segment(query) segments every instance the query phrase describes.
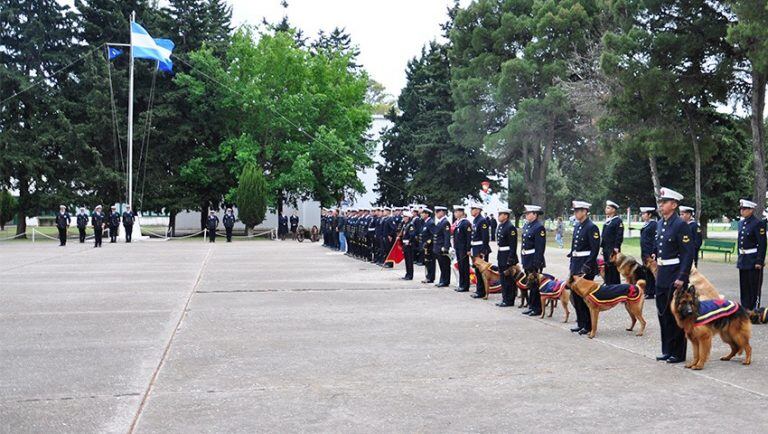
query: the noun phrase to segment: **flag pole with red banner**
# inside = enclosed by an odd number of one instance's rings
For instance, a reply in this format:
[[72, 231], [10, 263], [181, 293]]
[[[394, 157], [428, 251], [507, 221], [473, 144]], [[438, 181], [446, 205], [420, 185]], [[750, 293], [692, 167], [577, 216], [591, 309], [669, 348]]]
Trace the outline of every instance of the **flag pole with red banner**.
[[402, 242], [400, 237], [397, 237], [395, 242], [390, 250], [384, 262], [389, 263], [398, 264], [404, 260], [404, 254]]

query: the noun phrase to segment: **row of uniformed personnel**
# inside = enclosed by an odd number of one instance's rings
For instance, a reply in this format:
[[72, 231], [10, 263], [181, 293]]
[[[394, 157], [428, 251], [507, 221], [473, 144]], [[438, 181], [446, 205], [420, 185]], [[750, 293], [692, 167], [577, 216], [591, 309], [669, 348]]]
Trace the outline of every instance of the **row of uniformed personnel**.
[[[109, 229], [110, 243], [117, 243], [118, 228], [122, 224], [124, 227], [126, 238], [126, 242], [130, 243], [131, 239], [133, 226], [135, 219], [135, 214], [131, 211], [131, 207], [127, 205], [125, 211], [121, 214], [116, 210], [116, 206], [113, 205], [108, 215], [102, 212], [102, 205], [96, 205], [94, 212], [89, 215], [85, 208], [81, 207], [75, 217], [78, 230], [80, 243], [84, 243], [87, 236], [87, 230], [90, 220], [90, 225], [94, 232], [94, 247], [102, 247], [103, 230]], [[65, 205], [60, 205], [60, 211], [56, 214], [55, 221], [59, 235], [60, 246], [65, 246], [67, 241], [67, 231], [72, 219]]]

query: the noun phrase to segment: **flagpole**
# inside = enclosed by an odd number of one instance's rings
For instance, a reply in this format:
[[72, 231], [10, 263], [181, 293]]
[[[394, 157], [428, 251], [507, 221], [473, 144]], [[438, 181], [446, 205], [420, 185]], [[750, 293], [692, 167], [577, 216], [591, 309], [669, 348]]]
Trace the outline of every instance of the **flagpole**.
[[[133, 189], [133, 163], [132, 159], [133, 155], [133, 101], [134, 79], [134, 56], [132, 43], [131, 39], [130, 59], [129, 66], [129, 89], [128, 112], [128, 118], [127, 141], [128, 148], [127, 152], [128, 168], [128, 192], [127, 205], [132, 207]], [[129, 26], [129, 34], [132, 34], [131, 24], [135, 21], [135, 11], [132, 11]]]

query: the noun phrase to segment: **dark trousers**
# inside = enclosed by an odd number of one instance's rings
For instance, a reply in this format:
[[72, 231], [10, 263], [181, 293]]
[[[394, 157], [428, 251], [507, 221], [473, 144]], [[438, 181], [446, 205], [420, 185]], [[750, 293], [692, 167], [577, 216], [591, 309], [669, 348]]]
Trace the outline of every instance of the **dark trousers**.
[[231, 242], [232, 236], [233, 227], [225, 227], [226, 236], [227, 242]]
[[[534, 281], [533, 279], [528, 279], [529, 299], [529, 307], [534, 313], [540, 314], [542, 309], [539, 289], [538, 286], [538, 281]], [[541, 273], [542, 269], [533, 269], [531, 270], [527, 270], [526, 274], [530, 275], [532, 273]]]
[[475, 272], [476, 280], [476, 294], [483, 297], [486, 295], [485, 281], [484, 280], [481, 271], [475, 266], [473, 266]]
[[435, 280], [436, 270], [436, 261], [433, 252], [425, 252], [424, 256], [425, 276], [425, 280], [432, 282]]
[[406, 273], [405, 277], [411, 279], [413, 278], [414, 268], [414, 250], [412, 246], [404, 246], [403, 251], [404, 249], [404, 257], [405, 263]]
[[67, 237], [67, 228], [58, 227], [58, 232], [59, 236], [60, 246], [62, 246], [66, 245]]
[[132, 232], [133, 226], [131, 225], [124, 225], [125, 234], [126, 242], [129, 243], [131, 242], [132, 236]]
[[216, 229], [210, 229], [209, 227], [208, 232], [209, 242], [215, 242], [216, 236]]
[[616, 269], [615, 265], [606, 260], [604, 268], [604, 284], [621, 284], [621, 278], [617, 268]]
[[94, 238], [95, 242], [94, 247], [101, 247], [102, 245], [103, 228], [94, 228]]
[[655, 296], [661, 332], [662, 354], [676, 357], [681, 360], [685, 360], [687, 348], [687, 341], [683, 330], [679, 328], [676, 322], [669, 306], [675, 288], [666, 288], [658, 287]]
[[[590, 331], [592, 327], [591, 318], [588, 306], [582, 297], [574, 291], [571, 291], [571, 301], [577, 316], [577, 326]], [[588, 275], [584, 275], [584, 278], [588, 280], [594, 280], [595, 274], [593, 273]]]
[[109, 226], [110, 243], [114, 243], [117, 241], [118, 231], [118, 226]]
[[84, 227], [78, 227], [79, 235], [79, 241], [80, 243], [84, 243], [86, 238], [86, 228]]
[[500, 277], [500, 281], [502, 289], [502, 301], [509, 305], [514, 305], [516, 297], [517, 288], [516, 288], [514, 280], [512, 276], [507, 276], [503, 273], [507, 267], [502, 265], [503, 264], [498, 264], [499, 271]]
[[448, 255], [443, 253], [437, 254], [437, 263], [440, 270], [440, 275], [439, 284], [446, 285], [450, 284], [451, 277], [450, 264], [451, 261]]
[[463, 290], [469, 290], [470, 282], [470, 263], [469, 256], [461, 255], [461, 253], [456, 253], [461, 256], [457, 258], [459, 277], [459, 288]]
[[763, 269], [748, 269], [744, 270], [739, 270], [740, 292], [740, 302], [743, 307], [748, 310], [755, 310], [760, 307], [761, 297], [761, 289], [763, 273]]

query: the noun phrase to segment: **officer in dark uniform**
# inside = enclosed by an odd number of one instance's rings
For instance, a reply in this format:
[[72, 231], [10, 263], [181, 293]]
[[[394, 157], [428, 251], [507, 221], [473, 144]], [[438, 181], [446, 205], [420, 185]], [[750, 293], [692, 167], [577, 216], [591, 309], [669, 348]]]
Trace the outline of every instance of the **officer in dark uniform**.
[[117, 243], [118, 230], [120, 225], [120, 214], [116, 210], [116, 206], [112, 205], [111, 207], [111, 211], [108, 217], [110, 241], [110, 243]]
[[58, 231], [60, 243], [60, 246], [65, 246], [67, 241], [67, 229], [71, 222], [71, 217], [64, 205], [60, 205], [60, 209], [58, 214], [56, 216], [55, 221]]
[[656, 238], [657, 221], [658, 215], [655, 207], [640, 207], [641, 215], [644, 222], [640, 235], [641, 253], [643, 275], [646, 282], [646, 299], [653, 299], [655, 296], [656, 284], [656, 280], [654, 275], [649, 268], [644, 265], [649, 259], [654, 259]]
[[278, 232], [278, 236], [281, 240], [285, 240], [289, 231], [288, 221], [288, 217], [285, 215], [280, 214], [279, 217]]
[[84, 243], [86, 238], [86, 229], [89, 221], [89, 217], [84, 207], [81, 207], [76, 217], [76, 222], [79, 233], [79, 239], [80, 243]]
[[[472, 225], [471, 254], [472, 258], [479, 257], [487, 261], [491, 252], [490, 245], [490, 228], [489, 223], [486, 218], [482, 215], [482, 205], [478, 204], [473, 204], [470, 211], [473, 217]], [[480, 269], [474, 267], [476, 279], [476, 292], [470, 295], [473, 299], [483, 299], [486, 295], [486, 290]]]
[[293, 212], [290, 218], [290, 230], [293, 239], [296, 239], [297, 231], [298, 230], [299, 218], [296, 211], [293, 211]]
[[[525, 211], [524, 215], [526, 220], [522, 230], [521, 251], [521, 260], [522, 266], [526, 274], [535, 273], [541, 273], [546, 266], [544, 255], [546, 244], [546, 232], [544, 226], [539, 220], [539, 216], [543, 213], [541, 207], [536, 205], [525, 205]], [[525, 315], [536, 316], [541, 315], [542, 308], [538, 289], [538, 285], [530, 285], [529, 292], [529, 308], [522, 313]]]
[[694, 243], [695, 250], [694, 265], [698, 266], [698, 261], [699, 251], [701, 246], [703, 242], [703, 238], [702, 231], [695, 218], [694, 217], [695, 213], [694, 208], [686, 206], [679, 206], [680, 216], [684, 221], [690, 225]]
[[94, 248], [98, 247], [102, 247], [102, 242], [103, 232], [105, 225], [106, 221], [106, 217], [102, 210], [102, 205], [97, 205], [91, 217], [91, 222], [94, 232], [94, 239], [95, 241]]
[[227, 208], [225, 214], [223, 218], [223, 224], [225, 228], [227, 242], [231, 242], [232, 238], [232, 233], [233, 229], [236, 219], [233, 213], [233, 208]]
[[606, 284], [617, 284], [621, 283], [621, 277], [615, 265], [610, 262], [610, 257], [613, 252], [620, 252], [623, 241], [623, 233], [624, 229], [623, 222], [617, 214], [619, 206], [615, 202], [608, 200], [605, 207], [606, 219], [602, 233], [602, 244], [604, 264], [604, 279]]
[[401, 234], [404, 254], [406, 273], [402, 280], [413, 280], [414, 268], [414, 250], [418, 247], [414, 245], [417, 236], [416, 229], [411, 220], [411, 216], [408, 212], [403, 215], [403, 222]]
[[[394, 244], [397, 233], [399, 222], [398, 216], [393, 213], [386, 216], [383, 231], [383, 248], [382, 261], [384, 261], [391, 250]], [[392, 268], [394, 264], [390, 262], [382, 264], [384, 268]], [[388, 213], [387, 208], [384, 213]]]
[[[592, 204], [582, 201], [572, 201], [572, 207], [575, 223], [571, 249], [567, 256], [570, 258], [570, 264], [569, 271], [571, 275], [580, 275], [589, 280], [594, 280], [598, 270], [597, 259], [601, 245], [599, 228], [589, 219], [589, 210]], [[574, 291], [571, 291], [572, 302], [577, 316], [577, 325], [570, 330], [583, 335], [589, 333], [592, 327], [589, 309], [583, 298]]]
[[465, 207], [462, 205], [453, 205], [454, 215], [453, 246], [455, 252], [458, 268], [459, 279], [458, 286], [455, 290], [458, 292], [468, 292], [470, 284], [470, 267], [471, 247], [473, 231], [472, 225], [466, 217], [465, 212]]
[[496, 231], [495, 238], [497, 241], [497, 264], [499, 271], [502, 289], [502, 301], [495, 305], [499, 307], [509, 307], [515, 305], [516, 291], [516, 287], [513, 277], [504, 275], [504, 271], [518, 263], [517, 246], [517, 229], [514, 224], [510, 219], [511, 211], [507, 208], [499, 208], [498, 213], [499, 223]]
[[761, 291], [763, 272], [763, 267], [765, 263], [766, 249], [766, 226], [753, 214], [757, 204], [748, 200], [740, 200], [740, 213], [742, 218], [739, 222], [739, 230], [737, 267], [739, 271], [740, 291], [740, 300], [743, 307], [748, 310], [755, 310], [759, 308], [761, 303]]
[[370, 249], [371, 244], [370, 241], [372, 232], [370, 231], [372, 219], [373, 217], [369, 208], [364, 208], [363, 217], [359, 221], [359, 234], [361, 246], [360, 258], [365, 261], [370, 261], [371, 250]]
[[496, 239], [498, 223], [495, 217], [494, 218], [494, 214], [490, 214], [488, 220], [488, 222], [490, 230], [490, 240], [492, 241], [496, 241]]
[[424, 222], [422, 227], [422, 231], [420, 235], [421, 241], [420, 247], [424, 254], [425, 279], [420, 283], [434, 283], [436, 271], [435, 269], [436, 263], [435, 265], [436, 258], [432, 247], [435, 228], [434, 218], [432, 216], [432, 210], [426, 207], [422, 208], [422, 218]]
[[451, 261], [449, 255], [449, 251], [451, 242], [450, 223], [446, 216], [447, 209], [442, 206], [435, 206], [436, 222], [433, 236], [432, 251], [436, 258], [437, 263], [440, 270], [440, 278], [436, 287], [448, 287], [450, 284], [451, 270], [450, 272]]
[[381, 212], [379, 207], [375, 207], [373, 210], [372, 216], [369, 222], [368, 231], [368, 242], [371, 254], [369, 260], [373, 263], [377, 263], [378, 257], [378, 234], [380, 230], [380, 214]]
[[132, 233], [134, 222], [134, 215], [131, 210], [131, 206], [126, 204], [126, 211], [123, 212], [122, 217], [122, 222], [125, 232], [126, 244], [131, 242]]
[[216, 232], [219, 222], [219, 218], [215, 214], [215, 210], [210, 210], [209, 215], [206, 222], [206, 227], [208, 232], [209, 242], [215, 242], [216, 236]]
[[416, 234], [416, 238], [414, 241], [414, 260], [415, 264], [419, 265], [423, 265], [423, 250], [419, 247], [421, 243], [421, 235], [423, 227], [423, 221], [420, 216], [421, 212], [421, 207], [414, 206], [411, 211], [412, 216], [411, 221], [415, 228]]
[[661, 203], [659, 208], [662, 218], [657, 222], [656, 249], [656, 260], [658, 265], [656, 285], [656, 303], [660, 322], [662, 346], [662, 355], [657, 356], [657, 360], [669, 363], [679, 363], [685, 361], [687, 344], [683, 330], [679, 328], [669, 307], [676, 289], [685, 287], [688, 283], [689, 274], [693, 264], [694, 250], [693, 235], [688, 225], [677, 215], [677, 208], [683, 197], [680, 193], [666, 188], [661, 188]]

